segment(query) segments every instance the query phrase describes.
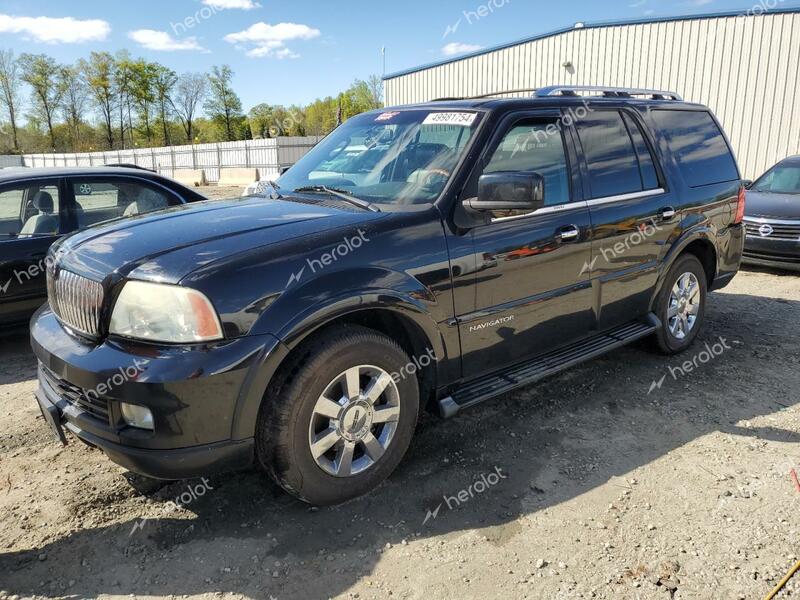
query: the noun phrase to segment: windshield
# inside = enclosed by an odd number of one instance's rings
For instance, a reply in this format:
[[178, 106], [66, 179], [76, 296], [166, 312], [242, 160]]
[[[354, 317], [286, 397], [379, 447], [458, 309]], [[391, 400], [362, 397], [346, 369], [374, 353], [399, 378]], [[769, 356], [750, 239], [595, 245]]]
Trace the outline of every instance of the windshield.
[[281, 193], [297, 190], [307, 190], [312, 187], [333, 189], [372, 203], [401, 205], [430, 203], [436, 200], [445, 187], [477, 128], [480, 118], [479, 113], [423, 110], [404, 110], [360, 115], [349, 120], [321, 142], [278, 180]]
[[761, 192], [787, 194], [800, 194], [800, 164], [792, 164], [790, 165], [778, 165], [761, 177], [750, 189], [754, 191]]

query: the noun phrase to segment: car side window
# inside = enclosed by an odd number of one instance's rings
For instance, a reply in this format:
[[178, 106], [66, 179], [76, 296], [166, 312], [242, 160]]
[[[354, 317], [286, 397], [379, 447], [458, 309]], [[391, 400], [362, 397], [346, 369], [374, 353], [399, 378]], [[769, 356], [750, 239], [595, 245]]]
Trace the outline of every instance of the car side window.
[[652, 116], [657, 126], [661, 129], [687, 183], [691, 188], [739, 180], [739, 174], [734, 158], [722, 132], [710, 113], [705, 111], [671, 110], [653, 110]]
[[0, 236], [5, 237], [18, 234], [22, 228], [22, 206], [26, 191], [22, 188], [13, 188], [0, 191]]
[[[483, 171], [483, 174], [502, 172], [528, 172], [537, 173], [545, 178], [545, 207], [568, 203], [570, 199], [569, 171], [562, 133], [555, 120], [548, 122], [537, 121], [521, 121], [512, 126], [495, 150]], [[510, 216], [505, 214], [496, 214], [495, 217]]]
[[592, 198], [601, 198], [639, 192], [644, 189], [637, 153], [630, 135], [620, 112], [607, 110], [595, 110], [576, 123], [576, 127], [581, 143], [589, 172], [589, 182]]
[[74, 178], [71, 182], [75, 200], [75, 219], [78, 229], [109, 220], [124, 217], [130, 217], [166, 208], [176, 203], [167, 192], [134, 180], [125, 180], [94, 178]]
[[0, 192], [0, 237], [26, 237], [58, 235], [61, 231], [60, 204], [59, 188], [57, 182], [27, 182], [3, 188]]

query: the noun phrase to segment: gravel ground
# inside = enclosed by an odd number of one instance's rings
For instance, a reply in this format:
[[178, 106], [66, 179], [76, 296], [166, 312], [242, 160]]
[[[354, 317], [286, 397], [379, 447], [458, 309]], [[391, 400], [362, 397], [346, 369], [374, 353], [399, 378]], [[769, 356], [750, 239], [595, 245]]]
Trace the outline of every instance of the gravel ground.
[[[0, 593], [0, 597], [274, 598], [279, 599], [354, 598], [710, 599], [763, 598], [797, 560], [800, 493], [789, 473], [800, 468], [800, 347], [800, 278], [790, 275], [745, 270], [727, 290], [711, 295], [706, 325], [694, 350], [668, 360], [635, 345], [444, 421], [426, 416], [408, 455], [394, 476], [372, 494], [339, 507], [316, 510], [291, 499], [256, 471], [174, 483], [152, 482], [113, 465], [99, 452], [74, 441], [66, 449], [56, 445], [34, 402], [35, 365], [23, 332], [0, 342]], [[800, 596], [800, 575], [778, 597]], [[683, 375], [674, 368], [693, 360]]]

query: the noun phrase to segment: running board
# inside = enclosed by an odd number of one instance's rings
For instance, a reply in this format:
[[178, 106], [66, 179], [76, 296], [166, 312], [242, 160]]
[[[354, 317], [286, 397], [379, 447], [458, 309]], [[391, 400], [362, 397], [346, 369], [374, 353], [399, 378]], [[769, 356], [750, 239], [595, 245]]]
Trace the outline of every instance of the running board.
[[439, 400], [439, 413], [444, 418], [450, 418], [461, 410], [497, 396], [527, 385], [650, 335], [660, 327], [660, 320], [651, 312], [646, 318], [646, 322], [634, 321], [542, 355], [524, 363], [518, 364], [504, 371], [490, 375], [468, 383], [455, 391], [452, 395]]

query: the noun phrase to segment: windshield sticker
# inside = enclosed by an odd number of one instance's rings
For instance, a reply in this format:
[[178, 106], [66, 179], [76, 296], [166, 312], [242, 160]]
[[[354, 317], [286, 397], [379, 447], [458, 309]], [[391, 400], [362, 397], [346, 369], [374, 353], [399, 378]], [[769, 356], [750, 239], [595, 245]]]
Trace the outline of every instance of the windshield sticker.
[[375, 120], [376, 122], [380, 122], [389, 121], [395, 117], [396, 116], [400, 114], [399, 112], [387, 112], [380, 114]]
[[442, 112], [444, 113], [432, 113], [428, 115], [423, 123], [425, 125], [453, 125], [458, 126], [471, 127], [477, 118], [477, 113]]

